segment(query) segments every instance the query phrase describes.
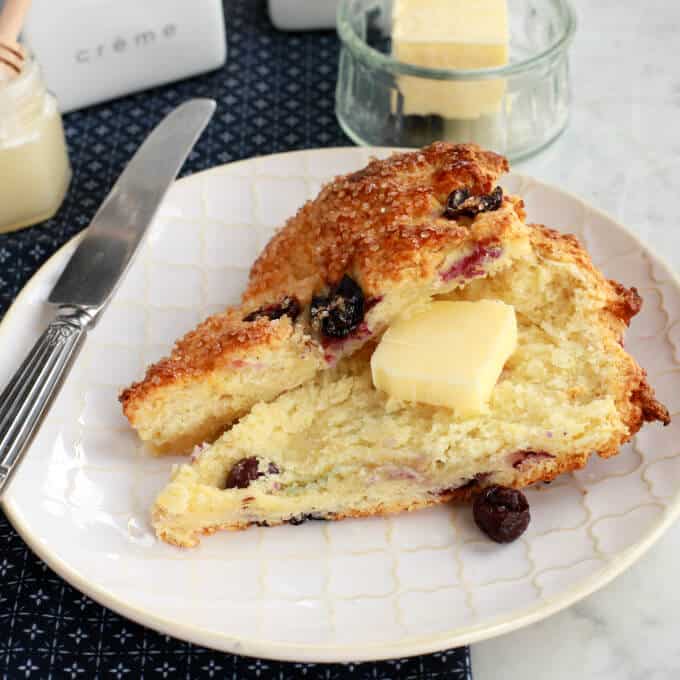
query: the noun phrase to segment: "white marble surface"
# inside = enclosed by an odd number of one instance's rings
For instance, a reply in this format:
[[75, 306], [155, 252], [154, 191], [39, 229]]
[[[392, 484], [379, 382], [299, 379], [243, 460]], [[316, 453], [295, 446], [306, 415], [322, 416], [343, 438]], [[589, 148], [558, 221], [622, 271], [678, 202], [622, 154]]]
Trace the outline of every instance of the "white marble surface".
[[[573, 87], [572, 116], [568, 130], [550, 149], [515, 168], [563, 187], [616, 217], [666, 258], [680, 274], [680, 183], [680, 3], [674, 0], [575, 0], [579, 18], [579, 30], [571, 52]], [[677, 680], [680, 676], [680, 532], [679, 522], [633, 567], [601, 591], [552, 618], [512, 634], [472, 646], [474, 680]]]

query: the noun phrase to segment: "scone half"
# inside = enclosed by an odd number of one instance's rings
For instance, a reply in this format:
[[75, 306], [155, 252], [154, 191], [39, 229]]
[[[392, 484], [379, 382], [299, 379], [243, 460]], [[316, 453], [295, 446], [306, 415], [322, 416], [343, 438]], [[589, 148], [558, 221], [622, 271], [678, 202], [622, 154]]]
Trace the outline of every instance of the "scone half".
[[496, 274], [529, 252], [529, 239], [521, 200], [502, 194], [496, 180], [508, 168], [504, 158], [471, 145], [436, 144], [419, 151], [374, 161], [361, 171], [338, 178], [322, 189], [317, 199], [306, 204], [274, 237], [254, 265], [242, 304], [210, 318], [177, 342], [170, 356], [149, 368], [144, 379], [123, 391], [120, 397], [125, 415], [142, 440], [157, 452], [189, 452], [194, 445], [213, 440], [259, 401], [267, 401], [304, 383], [379, 336], [395, 317], [416, 310], [435, 296], [455, 290], [473, 279]]

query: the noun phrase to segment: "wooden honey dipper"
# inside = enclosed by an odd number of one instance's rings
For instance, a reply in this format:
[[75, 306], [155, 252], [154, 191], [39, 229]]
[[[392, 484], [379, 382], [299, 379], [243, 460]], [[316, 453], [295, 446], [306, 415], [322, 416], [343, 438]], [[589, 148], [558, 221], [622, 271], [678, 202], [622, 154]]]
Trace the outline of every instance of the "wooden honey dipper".
[[26, 15], [30, 7], [31, 0], [5, 0], [5, 4], [0, 12], [0, 80], [16, 77], [22, 70], [25, 58], [23, 49], [17, 40], [23, 26]]

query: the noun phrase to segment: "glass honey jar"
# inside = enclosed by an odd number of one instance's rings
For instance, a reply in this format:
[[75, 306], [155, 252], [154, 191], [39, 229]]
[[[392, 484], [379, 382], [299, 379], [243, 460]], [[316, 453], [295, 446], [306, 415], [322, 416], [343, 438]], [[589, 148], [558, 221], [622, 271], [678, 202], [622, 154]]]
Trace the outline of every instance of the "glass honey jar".
[[71, 173], [61, 116], [55, 99], [46, 89], [39, 66], [31, 55], [27, 54], [20, 73], [14, 78], [0, 80], [0, 233], [17, 230], [43, 221], [53, 216], [59, 208], [65, 196], [71, 177]]

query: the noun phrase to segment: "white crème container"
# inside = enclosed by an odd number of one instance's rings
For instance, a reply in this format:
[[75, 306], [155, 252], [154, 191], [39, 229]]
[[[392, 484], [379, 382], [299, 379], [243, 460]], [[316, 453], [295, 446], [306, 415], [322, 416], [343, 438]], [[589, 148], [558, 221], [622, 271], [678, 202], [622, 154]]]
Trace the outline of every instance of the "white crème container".
[[222, 0], [89, 0], [34, 0], [23, 33], [23, 39], [42, 64], [48, 88], [57, 96], [61, 110], [65, 112], [215, 69], [224, 64], [226, 57], [226, 41]]

